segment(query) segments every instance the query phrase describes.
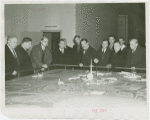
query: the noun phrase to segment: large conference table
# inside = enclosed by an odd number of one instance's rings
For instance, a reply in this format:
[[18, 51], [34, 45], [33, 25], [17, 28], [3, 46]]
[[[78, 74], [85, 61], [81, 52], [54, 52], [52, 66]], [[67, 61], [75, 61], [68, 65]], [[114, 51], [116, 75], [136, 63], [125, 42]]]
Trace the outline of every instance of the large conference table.
[[[137, 73], [136, 75], [142, 76], [139, 78], [131, 78], [125, 77], [125, 75], [120, 72], [116, 72], [98, 71], [96, 76], [96, 71], [93, 72], [94, 77], [92, 81], [87, 81], [86, 76], [89, 71], [85, 70], [63, 69], [53, 69], [43, 73], [43, 76], [39, 77], [35, 77], [37, 74], [6, 81], [5, 84], [5, 108], [11, 110], [12, 114], [14, 113], [14, 118], [18, 117], [13, 110], [16, 109], [21, 112], [20, 115], [23, 115], [19, 118], [25, 117], [26, 118], [23, 111], [20, 110], [24, 108], [27, 112], [25, 112], [28, 116], [36, 118], [43, 118], [43, 116], [47, 118], [98, 118], [105, 119], [109, 118], [144, 119], [148, 119], [148, 110], [146, 77], [146, 73]], [[28, 113], [32, 109], [41, 110], [41, 112], [37, 112], [35, 111], [31, 114]], [[65, 84], [58, 84], [59, 81], [63, 81]]]

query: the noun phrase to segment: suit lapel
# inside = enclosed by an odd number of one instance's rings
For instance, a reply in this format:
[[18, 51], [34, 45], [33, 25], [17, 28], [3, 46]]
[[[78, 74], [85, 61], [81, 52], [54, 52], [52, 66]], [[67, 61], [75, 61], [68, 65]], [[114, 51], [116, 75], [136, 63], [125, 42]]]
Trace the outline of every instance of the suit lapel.
[[[133, 55], [133, 58], [135, 57], [134, 56], [138, 56], [139, 50], [139, 48], [138, 45]], [[131, 51], [132, 53], [132, 50]], [[134, 59], [133, 59], [133, 60], [134, 60]]]
[[13, 58], [17, 61], [15, 57], [7, 45], [6, 46], [9, 53], [12, 57]]
[[120, 50], [116, 53], [114, 53], [113, 61], [117, 60], [120, 52]]
[[24, 53], [24, 55], [25, 53], [27, 57], [28, 56], [28, 52], [21, 46], [20, 46], [22, 50]]

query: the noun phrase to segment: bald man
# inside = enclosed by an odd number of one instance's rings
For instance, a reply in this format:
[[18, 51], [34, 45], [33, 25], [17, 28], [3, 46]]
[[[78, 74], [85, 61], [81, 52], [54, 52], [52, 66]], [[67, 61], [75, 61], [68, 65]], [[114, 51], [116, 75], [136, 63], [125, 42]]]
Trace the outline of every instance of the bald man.
[[16, 53], [15, 49], [17, 45], [17, 40], [16, 36], [9, 36], [8, 39], [7, 44], [5, 46], [5, 79], [7, 80], [15, 78], [17, 76], [17, 72], [19, 64], [18, 57]]
[[145, 49], [139, 46], [138, 44], [138, 40], [136, 39], [131, 39], [130, 42], [130, 48], [127, 53], [127, 58], [125, 66], [128, 67], [129, 67], [134, 70], [136, 68], [146, 68], [146, 54]]
[[108, 68], [112, 68], [113, 71], [118, 71], [118, 70], [113, 68], [118, 67], [124, 67], [125, 64], [124, 55], [121, 51], [121, 47], [119, 43], [120, 42], [115, 42], [114, 45], [114, 51], [111, 56], [108, 63], [110, 63], [105, 66]]

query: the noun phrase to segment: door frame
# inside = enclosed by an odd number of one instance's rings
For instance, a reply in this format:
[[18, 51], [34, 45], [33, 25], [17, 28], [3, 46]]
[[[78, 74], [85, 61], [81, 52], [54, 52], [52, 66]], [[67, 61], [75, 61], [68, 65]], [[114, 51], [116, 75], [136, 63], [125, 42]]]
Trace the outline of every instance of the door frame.
[[60, 32], [60, 40], [62, 37], [62, 30], [40, 30], [42, 33], [43, 35], [43, 32]]

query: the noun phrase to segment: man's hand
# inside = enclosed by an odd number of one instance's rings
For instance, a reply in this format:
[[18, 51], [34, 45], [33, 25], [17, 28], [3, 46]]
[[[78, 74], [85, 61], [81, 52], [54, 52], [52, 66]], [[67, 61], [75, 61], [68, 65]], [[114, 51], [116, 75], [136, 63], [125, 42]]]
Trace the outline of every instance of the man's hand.
[[111, 64], [109, 64], [105, 66], [108, 68], [111, 68]]
[[41, 71], [44, 71], [45, 69], [46, 68], [42, 68]]
[[95, 63], [98, 63], [99, 61], [96, 57], [94, 60]]
[[44, 68], [48, 68], [47, 64], [43, 64], [42, 67]]
[[12, 75], [16, 76], [14, 75], [17, 75], [17, 71], [14, 70], [12, 74]]
[[131, 67], [131, 70], [135, 70], [136, 68], [135, 67]]
[[79, 67], [83, 67], [83, 64], [81, 63], [80, 62]]

